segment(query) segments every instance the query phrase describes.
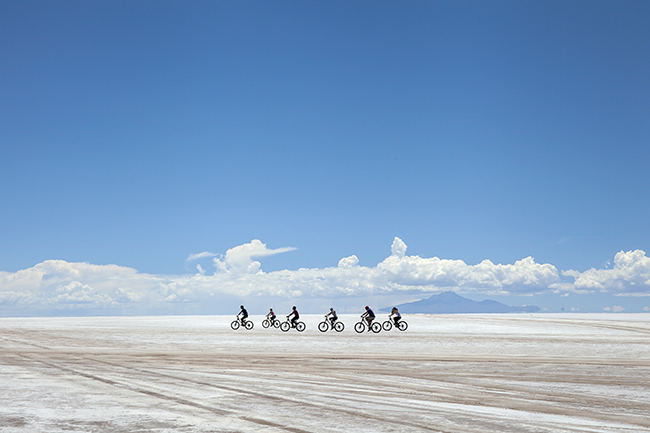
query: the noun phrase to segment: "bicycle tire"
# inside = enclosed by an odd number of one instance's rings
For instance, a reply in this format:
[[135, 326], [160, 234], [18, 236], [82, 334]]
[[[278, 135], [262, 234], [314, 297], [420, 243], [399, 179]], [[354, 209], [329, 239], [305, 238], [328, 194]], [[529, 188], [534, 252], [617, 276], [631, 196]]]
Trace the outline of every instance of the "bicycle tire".
[[239, 321], [236, 320], [230, 323], [232, 324], [230, 325], [233, 330], [235, 330], [239, 329], [240, 325]]
[[344, 323], [340, 322], [336, 322], [334, 326], [334, 329], [338, 332], [342, 332], [344, 329], [345, 328]]
[[273, 323], [273, 327], [278, 328], [280, 328], [280, 324], [281, 325], [279, 320], [274, 320]]
[[245, 328], [248, 330], [252, 330], [254, 326], [254, 323], [251, 321], [246, 321], [245, 324]]
[[326, 332], [329, 328], [329, 324], [328, 326], [327, 322], [323, 321], [324, 322], [320, 322], [318, 326], [319, 331], [324, 332]]
[[386, 320], [388, 321], [383, 322], [382, 327], [385, 331], [390, 331], [392, 329], [393, 325], [390, 321]]
[[280, 325], [280, 329], [284, 332], [288, 332], [291, 327], [290, 323], [288, 322], [282, 322]]
[[306, 328], [306, 326], [304, 322], [297, 322], [296, 325], [296, 330], [299, 332], [303, 332]]
[[362, 322], [357, 322], [354, 326], [354, 330], [358, 333], [362, 333], [365, 331], [366, 327], [366, 325]]
[[377, 333], [379, 333], [382, 329], [382, 327], [380, 323], [378, 322], [374, 322], [373, 324], [372, 322], [371, 328], [372, 332]]
[[398, 329], [401, 331], [405, 331], [408, 327], [408, 323], [403, 321], [400, 321], [398, 324]]
[[265, 328], [269, 328], [269, 326], [271, 326], [270, 320], [266, 319], [262, 321], [262, 327]]

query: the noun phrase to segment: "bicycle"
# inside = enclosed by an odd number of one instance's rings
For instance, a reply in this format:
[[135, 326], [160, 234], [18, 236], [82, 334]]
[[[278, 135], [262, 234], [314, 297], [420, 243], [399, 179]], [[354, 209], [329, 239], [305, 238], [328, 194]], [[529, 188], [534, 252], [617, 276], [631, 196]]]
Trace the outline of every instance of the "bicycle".
[[[281, 330], [284, 332], [288, 332], [292, 327], [292, 323], [288, 317], [287, 320], [279, 325]], [[298, 332], [302, 332], [306, 329], [306, 325], [302, 322], [298, 320], [295, 324], [295, 328]]]
[[390, 319], [390, 315], [389, 314], [389, 319], [384, 322], [383, 321], [382, 327], [385, 331], [389, 331], [394, 327], [395, 327], [401, 331], [405, 331], [408, 327], [408, 323], [402, 320], [399, 321], [397, 325], [395, 325], [393, 320]]
[[280, 321], [276, 318], [272, 319], [264, 319], [262, 322], [262, 326], [263, 328], [267, 328], [271, 327], [278, 328], [280, 327]]
[[[358, 333], [362, 333], [367, 330], [368, 326], [367, 321], [364, 319], [354, 325], [354, 330]], [[382, 328], [381, 324], [377, 322], [373, 322], [370, 326], [370, 330], [375, 333], [379, 333], [380, 332]]]
[[342, 332], [344, 329], [344, 323], [343, 323], [339, 321], [338, 320], [333, 323], [327, 319], [322, 322], [319, 323], [318, 327], [319, 331], [324, 332], [329, 331], [327, 330], [333, 329], [338, 332]]
[[231, 327], [233, 330], [237, 330], [241, 327], [243, 327], [248, 330], [252, 330], [254, 326], [254, 324], [252, 321], [248, 320], [241, 319], [238, 317], [237, 319], [232, 322], [231, 323]]

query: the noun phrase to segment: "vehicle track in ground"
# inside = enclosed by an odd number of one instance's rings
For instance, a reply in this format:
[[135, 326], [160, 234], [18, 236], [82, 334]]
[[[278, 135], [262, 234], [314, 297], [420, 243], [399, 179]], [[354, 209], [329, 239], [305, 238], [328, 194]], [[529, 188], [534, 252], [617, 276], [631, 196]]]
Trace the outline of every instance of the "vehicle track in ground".
[[[537, 388], [533, 394], [530, 388], [518, 382], [519, 376], [510, 376], [510, 385], [500, 385], [494, 382], [494, 376], [480, 376], [475, 374], [471, 376], [474, 380], [489, 379], [489, 383], [485, 383], [468, 381], [466, 376], [433, 373], [419, 374], [412, 369], [397, 367], [393, 369], [389, 380], [384, 379], [383, 373], [389, 369], [370, 368], [354, 368], [344, 373], [345, 368], [337, 367], [323, 369], [321, 365], [303, 366], [297, 366], [295, 373], [304, 370], [310, 372], [312, 378], [318, 375], [312, 372], [323, 370], [322, 383], [334, 378], [347, 379], [353, 378], [356, 383], [365, 383], [369, 389], [380, 382], [382, 387], [381, 394], [388, 393], [394, 395], [404, 392], [420, 395], [421, 400], [434, 398], [438, 401], [450, 403], [515, 409], [525, 411], [543, 412], [551, 414], [574, 415], [579, 411], [586, 412], [593, 418], [604, 421], [625, 422], [645, 427], [650, 427], [650, 421], [644, 414], [650, 411], [650, 401], [640, 402], [631, 402], [625, 399], [603, 398], [599, 396], [585, 396], [582, 391], [547, 391]], [[605, 413], [601, 411], [614, 404], [618, 411], [625, 410], [629, 413], [624, 418], [618, 413]], [[637, 385], [649, 388], [647, 381], [640, 373]], [[589, 384], [584, 376], [582, 382], [575, 380], [571, 382], [578, 385]], [[408, 384], [399, 378], [417, 380], [418, 384]], [[556, 359], [554, 366], [565, 369], [561, 361]], [[510, 359], [511, 366], [517, 364], [516, 360]], [[537, 375], [536, 382], [541, 382], [541, 376]], [[636, 411], [638, 415], [632, 415], [629, 411]], [[614, 379], [608, 382], [609, 386], [614, 383]], [[455, 386], [457, 392], [451, 392]], [[505, 379], [505, 371], [502, 378]]]
[[[559, 351], [555, 356], [535, 356], [544, 352], [537, 347], [558, 347], [542, 334], [531, 334], [539, 345], [531, 348], [516, 346], [501, 354], [491, 350], [472, 354], [466, 349], [481, 339], [468, 333], [455, 332], [461, 338], [468, 337], [460, 351], [435, 354], [432, 347], [420, 344], [425, 336], [416, 334], [405, 347], [423, 347], [427, 350], [383, 354], [350, 350], [349, 342], [342, 352], [317, 352], [312, 338], [294, 338], [292, 342], [308, 342], [307, 350], [292, 346], [294, 353], [243, 350], [226, 337], [230, 350], [219, 350], [215, 343], [207, 347], [187, 345], [178, 339], [157, 342], [155, 332], [150, 330], [140, 338], [121, 328], [114, 334], [98, 334], [99, 339], [91, 339], [95, 331], [60, 333], [36, 328], [33, 333], [20, 329], [3, 338], [0, 363], [24, 367], [62, 384], [86, 384], [91, 394], [111, 396], [111, 388], [143, 396], [148, 404], [166, 408], [171, 413], [185, 413], [210, 420], [223, 417], [240, 421], [253, 427], [227, 432], [260, 430], [296, 432], [337, 431], [327, 427], [315, 429], [316, 424], [283, 422], [293, 414], [296, 419], [320, 416], [365, 427], [369, 431], [398, 432], [404, 431], [475, 432], [638, 432], [650, 430], [649, 412], [650, 364], [646, 350], [638, 349], [637, 337], [624, 336], [623, 354], [632, 353], [639, 356], [623, 358], [610, 349], [602, 356], [572, 356], [580, 351]], [[603, 334], [595, 331], [585, 334], [588, 341], [595, 341], [584, 354], [595, 355], [601, 342], [614, 341], [616, 333]], [[583, 339], [582, 334], [571, 335], [571, 323], [560, 323], [569, 329], [564, 347]], [[620, 332], [638, 331], [633, 327], [616, 327]], [[293, 398], [289, 393], [296, 389], [307, 390]], [[329, 340], [345, 344], [355, 337]], [[482, 338], [498, 339], [500, 335], [487, 333]], [[24, 422], [14, 411], [9, 418]], [[502, 334], [504, 343], [513, 335], [506, 332]], [[131, 402], [128, 396], [111, 402]], [[518, 350], [528, 350], [524, 356], [515, 355]], [[516, 323], [505, 317], [499, 323]]]
[[[588, 319], [578, 320], [572, 319], [550, 318], [541, 319], [533, 317], [499, 317], [491, 320], [495, 323], [511, 322], [518, 323], [532, 322], [547, 325], [551, 324], [564, 325], [570, 325], [582, 327], [586, 327], [607, 329], [645, 334], [646, 335], [650, 335], [650, 327], [628, 326], [619, 324], [600, 321], [595, 321]], [[479, 317], [466, 316], [471, 320], [479, 320]], [[480, 317], [481, 321], [486, 321], [486, 317]]]
[[104, 377], [94, 374], [63, 366], [52, 362], [26, 355], [16, 354], [25, 359], [43, 364], [49, 367], [57, 369], [67, 373], [79, 376], [111, 386], [118, 387], [123, 390], [127, 390], [145, 395], [151, 397], [176, 403], [180, 405], [187, 406], [202, 410], [220, 416], [229, 416], [235, 418], [244, 420], [255, 424], [275, 427], [287, 431], [295, 433], [309, 433], [309, 431], [289, 426], [276, 423], [272, 421], [249, 416], [243, 416], [231, 411], [216, 408], [183, 398], [136, 386], [120, 381]]
[[[491, 395], [492, 405], [496, 407], [517, 407], [513, 402], [518, 402], [522, 409], [520, 395], [526, 394], [528, 401], [532, 400], [541, 403], [581, 403], [588, 407], [607, 407], [607, 403], [612, 403], [611, 397], [606, 399], [592, 396], [587, 399], [583, 396], [568, 392], [536, 390], [535, 396], [530, 396], [530, 390], [518, 384], [502, 385], [492, 384], [477, 384], [476, 381], [484, 377], [476, 374], [463, 377], [444, 375], [436, 375], [430, 372], [426, 374], [417, 374], [411, 369], [407, 373], [397, 367], [391, 374], [392, 376], [423, 380], [429, 382], [446, 383], [445, 394], [438, 392], [436, 397], [444, 402], [484, 405], [485, 395]], [[343, 373], [341, 368], [331, 368], [326, 372], [329, 377], [349, 378], [354, 375], [355, 380], [367, 382], [375, 380], [375, 376], [381, 377], [382, 369], [373, 372], [373, 368], [358, 369]], [[615, 403], [618, 408], [629, 410], [648, 410], [648, 404], [625, 401], [621, 399]], [[259, 398], [268, 399], [276, 398], [263, 393], [255, 393], [235, 388], [220, 387], [212, 383], [196, 382], [207, 386], [253, 395]], [[459, 401], [449, 395], [449, 388], [451, 384], [463, 387], [463, 398]], [[84, 357], [94, 362], [101, 362], [122, 368], [133, 368], [99, 359]], [[47, 347], [29, 342], [12, 340], [17, 343], [25, 344], [42, 349], [50, 350]], [[570, 413], [569, 408], [552, 408], [549, 413]], [[540, 382], [540, 376], [529, 374], [526, 380]], [[408, 391], [423, 390], [434, 392], [420, 384]], [[161, 376], [165, 374], [139, 369], [135, 369], [143, 373]], [[290, 365], [295, 365], [294, 370], [301, 370], [301, 365], [294, 360]], [[596, 418], [606, 418], [600, 413], [593, 413]], [[310, 373], [312, 377], [316, 376], [313, 371], [317, 366], [312, 366]], [[190, 379], [173, 376], [176, 380], [185, 380], [190, 381]], [[580, 384], [585, 383], [574, 379], [569, 382]], [[471, 389], [477, 389], [474, 393], [480, 395], [472, 397]], [[611, 385], [611, 380], [607, 381], [603, 380], [602, 384]], [[562, 365], [561, 361], [554, 359], [556, 365]], [[514, 396], [508, 400], [506, 393]], [[517, 381], [524, 379], [518, 374]], [[402, 384], [399, 389], [409, 388]], [[615, 417], [607, 417], [607, 419], [618, 419]], [[372, 379], [363, 379], [368, 376]], [[285, 402], [291, 400], [284, 398]]]
[[[558, 415], [575, 416], [577, 408], [557, 406], [571, 403], [580, 407], [605, 407], [608, 400], [595, 398], [581, 399], [574, 393], [543, 392], [537, 391], [535, 397], [531, 399], [530, 390], [524, 387], [487, 385], [468, 382], [462, 379], [432, 375], [405, 374], [398, 369], [390, 375], [410, 379], [424, 380], [425, 384], [409, 385], [402, 382], [381, 380], [383, 369], [374, 368], [352, 368], [347, 371], [343, 368], [325, 369], [327, 373], [322, 373], [323, 365], [301, 365], [294, 363], [297, 367], [293, 373], [307, 373], [308, 380], [295, 380], [292, 386], [306, 385], [323, 387], [323, 383], [335, 378], [343, 382], [352, 378], [365, 392], [369, 399], [408, 394], [410, 401], [398, 403], [396, 398], [392, 406], [407, 410], [413, 410], [419, 401], [434, 401], [467, 406], [481, 406]], [[134, 376], [104, 371], [102, 376], [37, 358], [32, 355], [17, 354], [24, 357], [64, 371], [151, 396], [202, 409], [224, 416], [233, 416], [253, 422], [270, 425], [290, 431], [296, 430], [257, 418], [247, 418], [230, 411], [218, 409], [183, 398], [151, 390], [142, 385], [135, 387], [133, 380], [148, 382], [142, 378], [143, 374], [158, 379], [162, 377], [175, 381], [186, 382], [223, 391], [245, 394], [259, 400], [269, 400], [312, 407], [321, 411], [342, 413], [348, 416], [367, 418], [382, 422], [396, 422], [389, 418], [381, 417], [356, 410], [346, 410], [331, 403], [319, 404], [259, 392], [244, 390], [235, 386], [227, 386], [147, 369], [128, 366], [98, 358], [67, 353], [60, 361], [83, 366], [101, 364], [124, 370]], [[649, 427], [647, 419], [629, 414], [625, 417], [590, 410], [588, 418], [611, 422], [622, 422]], [[425, 426], [417, 423], [399, 422], [403, 426], [431, 431], [445, 431], [442, 426]], [[247, 370], [268, 368], [259, 360], [248, 365], [240, 365]], [[617, 406], [621, 409], [648, 410], [648, 405], [637, 405], [627, 404]], [[41, 356], [53, 355], [45, 346], [20, 341], [44, 351]], [[339, 397], [339, 403], [354, 404], [356, 395], [349, 397]], [[435, 382], [439, 392], [427, 386], [427, 382]], [[382, 385], [380, 390], [371, 390], [378, 384]], [[238, 372], [238, 379], [241, 383], [242, 372]], [[117, 375], [119, 379], [112, 379], [107, 376]], [[129, 379], [133, 381], [126, 385], [124, 381]], [[54, 351], [60, 358], [62, 353]], [[136, 359], [141, 363], [145, 359]]]
[[[229, 416], [259, 424], [271, 426], [292, 432], [308, 432], [298, 428], [280, 424], [263, 419], [241, 415], [234, 411], [219, 409], [196, 402], [187, 398], [183, 398], [148, 389], [144, 386], [134, 386], [132, 382], [126, 382], [124, 376], [117, 374], [122, 380], [109, 378], [110, 373], [103, 371], [101, 375], [61, 365], [62, 362], [71, 363], [75, 361], [84, 360], [94, 363], [99, 363], [141, 374], [146, 374], [158, 378], [162, 377], [212, 388], [246, 395], [259, 399], [311, 407], [321, 411], [342, 413], [349, 416], [377, 421], [384, 423], [391, 423], [413, 429], [444, 433], [451, 432], [442, 428], [378, 416], [358, 410], [352, 410], [339, 407], [334, 407], [330, 404], [320, 404], [247, 390], [231, 386], [225, 386], [203, 381], [194, 380], [182, 377], [124, 365], [92, 357], [75, 355], [71, 358], [69, 353], [67, 359], [61, 359], [60, 363], [44, 360], [32, 353], [28, 355], [18, 352], [12, 354], [28, 360], [41, 363], [50, 367], [109, 385], [136, 392], [149, 396], [204, 410], [222, 416]], [[51, 354], [46, 346], [14, 340], [10, 340], [16, 343], [22, 343], [45, 350], [39, 355], [50, 358]], [[413, 405], [403, 407], [413, 409]]]

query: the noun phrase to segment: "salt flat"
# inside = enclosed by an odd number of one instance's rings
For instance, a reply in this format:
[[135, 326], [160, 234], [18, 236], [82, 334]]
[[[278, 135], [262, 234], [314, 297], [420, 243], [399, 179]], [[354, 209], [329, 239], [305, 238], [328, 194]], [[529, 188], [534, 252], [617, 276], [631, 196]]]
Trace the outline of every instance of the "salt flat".
[[540, 314], [532, 315], [409, 315], [409, 330], [358, 334], [351, 329], [359, 316], [341, 316], [347, 327], [343, 333], [320, 333], [316, 327], [322, 316], [302, 316], [308, 328], [303, 334], [260, 327], [261, 317], [253, 317], [256, 329], [233, 331], [228, 326], [233, 317], [207, 316], [56, 318], [0, 318], [0, 432], [421, 432], [650, 432], [650, 314]]

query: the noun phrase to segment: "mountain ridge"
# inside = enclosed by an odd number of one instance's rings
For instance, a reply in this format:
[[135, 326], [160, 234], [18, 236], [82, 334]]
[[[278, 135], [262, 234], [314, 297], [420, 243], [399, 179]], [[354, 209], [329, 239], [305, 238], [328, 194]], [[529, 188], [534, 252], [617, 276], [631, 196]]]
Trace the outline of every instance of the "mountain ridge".
[[[448, 291], [439, 294], [433, 295], [428, 298], [412, 302], [396, 305], [401, 313], [447, 314], [480, 313], [523, 313], [536, 312], [541, 309], [536, 306], [509, 306], [500, 302], [491, 300], [475, 301], [465, 298], [452, 291]], [[390, 311], [390, 307], [379, 309], [384, 312]]]

